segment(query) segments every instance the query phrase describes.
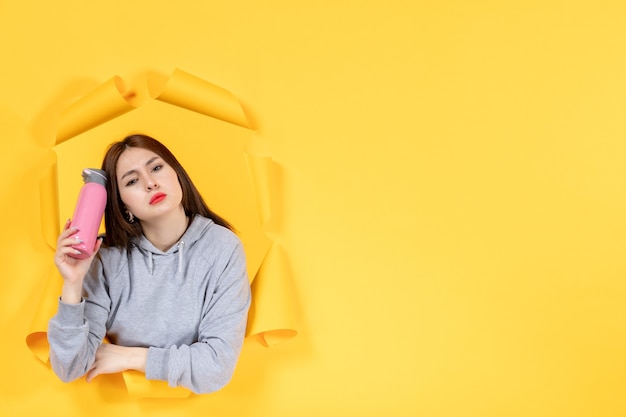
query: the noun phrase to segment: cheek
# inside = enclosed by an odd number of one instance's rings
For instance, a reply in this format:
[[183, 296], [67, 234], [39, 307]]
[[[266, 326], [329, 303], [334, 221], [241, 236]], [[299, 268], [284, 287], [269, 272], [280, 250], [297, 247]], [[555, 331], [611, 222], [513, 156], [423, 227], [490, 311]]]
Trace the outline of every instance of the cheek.
[[120, 189], [119, 192], [120, 198], [125, 206], [132, 206], [134, 201], [136, 200], [135, 193], [131, 192], [133, 191], [129, 189]]

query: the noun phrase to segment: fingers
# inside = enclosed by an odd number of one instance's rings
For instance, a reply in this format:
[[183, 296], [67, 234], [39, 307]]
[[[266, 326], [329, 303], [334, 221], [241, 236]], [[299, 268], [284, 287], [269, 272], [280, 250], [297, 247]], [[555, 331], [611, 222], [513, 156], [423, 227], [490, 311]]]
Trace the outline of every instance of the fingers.
[[71, 219], [68, 219], [65, 224], [61, 233], [57, 241], [57, 257], [61, 258], [65, 255], [76, 254], [80, 254], [80, 251], [76, 250], [72, 246], [83, 242], [77, 237], [72, 237], [80, 230], [76, 227], [70, 227], [71, 223]]
[[57, 257], [62, 258], [64, 255], [79, 254], [81, 252], [71, 246], [84, 242], [77, 237], [72, 235], [76, 233], [79, 229], [73, 228], [64, 231], [59, 238], [56, 251]]
[[75, 234], [78, 230], [78, 228], [74, 227], [70, 227], [71, 223], [71, 219], [68, 219], [63, 228], [63, 230], [59, 237], [61, 240], [61, 238], [65, 238], [73, 234]]
[[59, 236], [57, 242], [57, 248], [64, 246], [70, 246], [77, 243], [76, 239], [72, 239], [71, 236], [75, 235], [79, 230], [78, 228], [74, 227], [69, 228], [69, 223], [66, 223], [66, 226]]
[[71, 245], [79, 243], [75, 241], [68, 245], [57, 247], [57, 258], [62, 258], [66, 255], [80, 255], [81, 251], [74, 248]]
[[89, 370], [86, 376], [86, 381], [89, 382], [98, 375], [100, 374], [99, 369], [96, 362], [94, 362], [94, 366]]
[[[66, 237], [58, 242], [60, 246], [70, 246], [75, 245], [79, 243], [83, 243], [83, 239], [82, 241], [78, 236], [71, 235], [73, 236]], [[76, 233], [77, 229], [74, 233]]]
[[93, 254], [95, 255], [98, 251], [102, 245], [104, 239], [101, 237], [100, 237], [96, 239], [96, 245], [95, 243]]
[[91, 367], [88, 371], [86, 375], [86, 381], [89, 382], [98, 375], [102, 373], [99, 366], [100, 364], [100, 359], [102, 356], [103, 345], [101, 344], [96, 351], [95, 358], [93, 363]]
[[103, 343], [96, 350], [94, 361], [86, 376], [86, 381], [89, 382], [98, 375], [116, 373], [121, 372], [127, 369], [124, 361], [125, 357], [123, 353], [127, 348], [107, 343]]
[[87, 258], [89, 262], [91, 262], [98, 252], [101, 246], [102, 246], [103, 238], [99, 237], [100, 238], [97, 238], [95, 243], [94, 248], [90, 257], [88, 258]]

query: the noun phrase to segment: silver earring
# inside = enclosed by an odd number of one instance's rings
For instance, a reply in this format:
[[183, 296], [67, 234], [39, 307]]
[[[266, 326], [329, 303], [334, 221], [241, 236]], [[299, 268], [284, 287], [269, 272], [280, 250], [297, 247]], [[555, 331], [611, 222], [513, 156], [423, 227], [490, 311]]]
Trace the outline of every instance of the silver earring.
[[132, 213], [128, 210], [126, 210], [126, 214], [128, 222], [130, 223], [134, 223], [135, 221], [135, 219]]

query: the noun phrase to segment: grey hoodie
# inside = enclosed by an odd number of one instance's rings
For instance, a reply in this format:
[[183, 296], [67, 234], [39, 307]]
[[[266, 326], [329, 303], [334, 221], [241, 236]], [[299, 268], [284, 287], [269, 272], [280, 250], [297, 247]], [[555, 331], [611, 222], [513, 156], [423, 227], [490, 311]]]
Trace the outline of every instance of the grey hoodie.
[[64, 381], [68, 382], [83, 376], [93, 364], [96, 350], [106, 335], [114, 345], [149, 347], [146, 366], [146, 379], [167, 380], [170, 386], [183, 386], [197, 393], [213, 392], [225, 386], [230, 380], [242, 346], [251, 296], [244, 252], [240, 241], [232, 232], [197, 214], [177, 245], [164, 252], [156, 248], [144, 237], [132, 244], [129, 252], [124, 248], [102, 247], [92, 263], [83, 285], [85, 299], [79, 304], [66, 304], [59, 300], [58, 313], [49, 321], [48, 332], [51, 364], [56, 374]]

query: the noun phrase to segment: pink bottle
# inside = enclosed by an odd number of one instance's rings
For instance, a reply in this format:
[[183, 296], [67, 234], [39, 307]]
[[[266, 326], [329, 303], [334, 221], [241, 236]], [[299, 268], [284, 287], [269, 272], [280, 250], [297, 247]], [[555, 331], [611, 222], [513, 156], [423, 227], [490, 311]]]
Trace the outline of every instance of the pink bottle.
[[82, 259], [87, 258], [92, 255], [102, 220], [107, 199], [106, 184], [107, 178], [104, 171], [97, 169], [85, 168], [82, 173], [83, 179], [85, 183], [81, 189], [72, 219], [70, 227], [74, 227], [78, 228], [78, 232], [73, 235], [83, 242], [72, 246], [81, 252], [80, 254], [72, 254], [73, 257]]

